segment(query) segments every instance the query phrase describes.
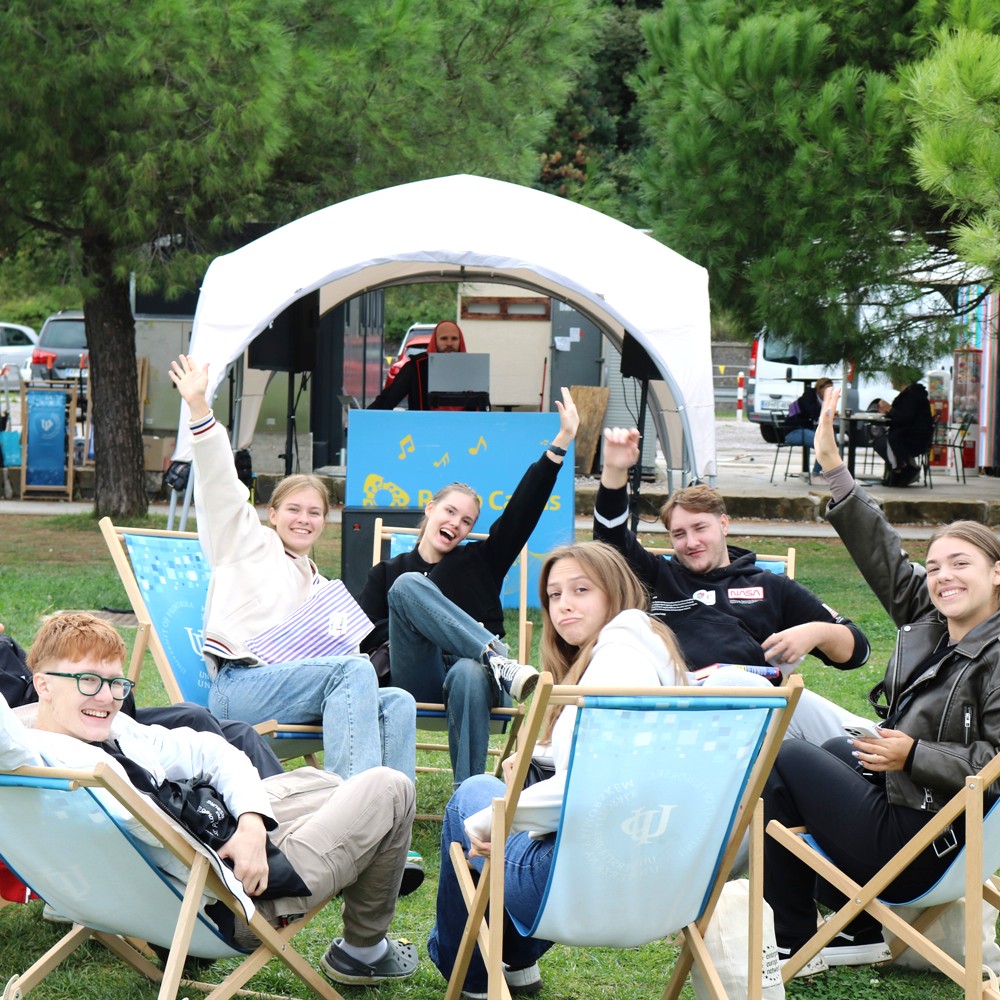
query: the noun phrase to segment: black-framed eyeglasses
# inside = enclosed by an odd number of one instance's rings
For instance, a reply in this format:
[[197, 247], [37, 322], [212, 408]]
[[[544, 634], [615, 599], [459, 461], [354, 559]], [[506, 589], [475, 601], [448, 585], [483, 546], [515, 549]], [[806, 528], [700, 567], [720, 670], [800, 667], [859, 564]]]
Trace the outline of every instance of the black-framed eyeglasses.
[[104, 684], [108, 685], [112, 698], [117, 701], [123, 701], [135, 687], [135, 682], [125, 677], [105, 678], [96, 673], [90, 672], [71, 673], [46, 671], [45, 675], [62, 677], [75, 679], [79, 693], [85, 696], [94, 696], [98, 694]]

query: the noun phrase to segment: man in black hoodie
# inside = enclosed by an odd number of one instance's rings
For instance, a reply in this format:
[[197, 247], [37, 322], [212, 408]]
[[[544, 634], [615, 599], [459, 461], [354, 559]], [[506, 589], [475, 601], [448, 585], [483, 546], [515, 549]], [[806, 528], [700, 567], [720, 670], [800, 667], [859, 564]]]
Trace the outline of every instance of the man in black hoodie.
[[792, 579], [757, 567], [754, 552], [726, 544], [729, 520], [721, 494], [704, 485], [675, 491], [659, 513], [676, 554], [671, 560], [646, 552], [628, 527], [627, 471], [639, 460], [639, 431], [616, 428], [605, 431], [604, 464], [594, 514], [594, 537], [620, 550], [651, 594], [651, 614], [674, 630], [690, 670], [718, 662], [778, 666], [789, 673], [809, 652], [838, 669], [852, 669], [866, 662], [870, 646], [862, 631]]

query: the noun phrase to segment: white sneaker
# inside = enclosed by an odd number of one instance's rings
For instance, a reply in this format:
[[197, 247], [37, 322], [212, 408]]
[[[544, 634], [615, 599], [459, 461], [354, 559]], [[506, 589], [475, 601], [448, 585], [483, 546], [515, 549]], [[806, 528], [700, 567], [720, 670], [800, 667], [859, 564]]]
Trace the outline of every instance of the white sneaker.
[[503, 969], [506, 982], [510, 991], [513, 996], [525, 996], [534, 994], [541, 991], [543, 984], [538, 963], [534, 963], [523, 969], [512, 970], [505, 963]]
[[857, 944], [841, 932], [821, 953], [822, 957], [828, 966], [858, 966], [882, 963], [890, 961], [892, 957], [890, 947], [882, 940], [865, 944]]
[[[535, 963], [525, 969], [511, 970], [505, 963], [503, 967], [504, 977], [512, 996], [525, 996], [534, 994], [540, 991], [543, 985], [538, 964]], [[488, 993], [484, 992], [479, 993], [464, 991], [460, 995], [465, 1000], [488, 1000]]]
[[486, 668], [490, 671], [497, 685], [504, 690], [516, 701], [522, 701], [530, 695], [537, 684], [539, 673], [534, 667], [503, 656], [487, 654]]
[[[822, 954], [816, 955], [794, 974], [792, 978], [805, 978], [815, 976], [827, 971], [829, 967]], [[789, 959], [779, 959], [779, 966], [783, 969]], [[779, 956], [781, 953], [781, 949], [779, 949]]]

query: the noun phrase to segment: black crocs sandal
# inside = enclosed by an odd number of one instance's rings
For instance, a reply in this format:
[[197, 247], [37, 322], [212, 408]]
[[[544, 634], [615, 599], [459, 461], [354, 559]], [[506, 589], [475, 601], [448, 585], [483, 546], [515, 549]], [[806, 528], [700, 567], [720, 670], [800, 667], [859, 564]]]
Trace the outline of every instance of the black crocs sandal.
[[328, 977], [338, 983], [350, 985], [373, 985], [388, 980], [407, 978], [416, 971], [418, 963], [417, 949], [409, 940], [402, 938], [395, 940], [389, 939], [386, 953], [374, 964], [365, 964], [352, 957], [342, 949], [343, 938], [335, 938], [320, 961], [320, 966]]
[[398, 895], [402, 897], [406, 896], [417, 890], [422, 884], [425, 878], [423, 859], [418, 853], [411, 851], [405, 864]]

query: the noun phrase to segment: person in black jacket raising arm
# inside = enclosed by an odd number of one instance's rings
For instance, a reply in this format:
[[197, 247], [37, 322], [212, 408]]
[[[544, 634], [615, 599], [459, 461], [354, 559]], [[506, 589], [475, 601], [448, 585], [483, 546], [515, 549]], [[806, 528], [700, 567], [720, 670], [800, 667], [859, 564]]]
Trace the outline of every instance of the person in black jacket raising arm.
[[453, 483], [439, 491], [427, 506], [416, 548], [372, 567], [358, 602], [376, 626], [362, 647], [369, 650], [389, 638], [392, 684], [408, 691], [420, 702], [445, 700], [448, 714], [449, 744], [455, 784], [484, 771], [489, 737], [489, 711], [507, 695], [522, 701], [533, 689], [538, 677], [536, 668], [508, 659], [503, 641], [504, 631], [500, 594], [505, 575], [532, 533], [549, 499], [568, 446], [575, 437], [580, 419], [569, 391], [562, 388], [562, 402], [556, 402], [561, 429], [540, 458], [529, 466], [500, 516], [491, 526], [488, 538], [461, 544], [475, 526], [480, 510], [479, 496], [467, 484]]
[[[870, 704], [881, 720], [874, 736], [840, 737], [819, 747], [797, 740], [784, 742], [763, 793], [765, 821], [775, 818], [790, 828], [804, 824], [825, 854], [850, 877], [865, 883], [937, 813], [969, 778], [995, 757], [1000, 741], [1000, 541], [988, 527], [972, 521], [957, 521], [937, 529], [929, 542], [924, 567], [911, 561], [878, 505], [854, 481], [838, 453], [833, 426], [839, 393], [828, 396], [816, 435], [817, 452], [833, 496], [826, 514], [872, 591], [900, 631], [884, 677], [869, 693]], [[816, 930], [815, 873], [772, 838], [765, 838], [764, 896], [773, 908], [779, 955], [792, 955]], [[956, 821], [949, 831], [916, 856], [879, 896], [898, 903], [918, 896], [936, 883], [965, 841], [964, 822]], [[813, 974], [833, 965], [889, 960], [891, 956], [875, 919], [865, 911], [797, 974]]]
[[677, 555], [668, 560], [645, 551], [628, 526], [627, 470], [639, 460], [638, 430], [617, 428], [605, 430], [604, 461], [594, 515], [594, 538], [618, 547], [652, 595], [651, 614], [672, 629], [692, 670], [717, 662], [775, 665], [790, 673], [809, 652], [838, 669], [853, 669], [868, 660], [869, 645], [863, 631], [793, 580], [757, 567], [755, 553], [726, 544], [729, 521], [722, 495], [703, 484], [675, 491], [659, 513]]

